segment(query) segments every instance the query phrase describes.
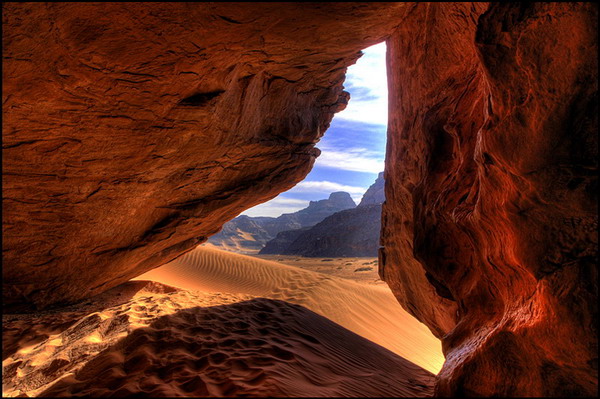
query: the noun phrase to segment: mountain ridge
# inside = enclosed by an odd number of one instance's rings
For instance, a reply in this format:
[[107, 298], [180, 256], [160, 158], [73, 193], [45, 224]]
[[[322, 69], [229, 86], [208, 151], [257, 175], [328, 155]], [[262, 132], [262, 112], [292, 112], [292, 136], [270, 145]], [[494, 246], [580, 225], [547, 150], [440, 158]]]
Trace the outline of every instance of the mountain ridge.
[[339, 211], [356, 208], [356, 204], [347, 192], [339, 191], [331, 193], [327, 199], [311, 201], [307, 207], [295, 212], [282, 214], [278, 217], [253, 217], [245, 215], [241, 215], [223, 225], [222, 230], [208, 239], [209, 243], [217, 247], [236, 252], [249, 254], [257, 252], [263, 248], [266, 243], [274, 238], [281, 232], [295, 230], [312, 227], [327, 217]]
[[384, 188], [385, 184], [383, 172], [381, 172], [376, 180], [366, 191], [359, 205], [355, 208], [339, 211], [327, 217], [312, 227], [300, 230], [296, 229], [279, 232], [275, 238], [267, 242], [259, 252], [260, 255], [272, 254], [291, 255], [298, 255], [308, 257], [373, 257], [378, 255], [379, 241], [381, 226], [381, 213], [382, 205], [385, 200]]

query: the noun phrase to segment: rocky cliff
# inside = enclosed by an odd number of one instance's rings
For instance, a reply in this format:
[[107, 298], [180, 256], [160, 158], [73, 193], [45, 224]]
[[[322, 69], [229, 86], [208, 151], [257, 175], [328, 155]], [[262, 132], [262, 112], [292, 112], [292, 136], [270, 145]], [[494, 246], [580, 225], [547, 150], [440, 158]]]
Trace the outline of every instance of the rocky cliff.
[[598, 163], [597, 87], [598, 83], [597, 6], [590, 3], [440, 3], [418, 4], [407, 13], [400, 28], [388, 40], [388, 69], [390, 94], [385, 195], [380, 272], [403, 305], [442, 338], [446, 361], [438, 377], [436, 395], [503, 396], [594, 396], [598, 394], [597, 301], [597, 170]]
[[293, 213], [283, 214], [277, 218], [269, 217], [251, 217], [244, 215], [238, 217], [225, 224], [220, 232], [210, 237], [207, 242], [219, 247], [243, 253], [255, 253], [263, 248], [267, 242], [276, 237], [280, 232], [288, 230], [295, 230], [313, 226], [335, 212], [356, 207], [356, 205], [349, 194], [345, 192], [334, 192], [326, 199], [310, 202], [308, 207]]
[[[291, 232], [285, 232], [292, 237], [281, 235], [274, 240], [270, 241], [260, 254], [277, 253], [288, 255], [298, 255], [310, 257], [366, 257], [377, 256], [378, 252], [381, 223], [381, 204], [373, 204], [335, 213], [313, 227], [298, 234]], [[273, 248], [285, 247], [281, 252], [272, 252]], [[294, 237], [293, 241], [284, 247], [283, 242]]]
[[295, 240], [306, 232], [312, 229], [308, 227], [299, 229], [283, 231], [277, 234], [275, 238], [272, 239], [265, 243], [264, 247], [260, 249], [259, 254], [263, 255], [278, 254], [284, 254], [288, 248], [295, 242]]
[[594, 396], [598, 395], [597, 164], [598, 8], [592, 3], [62, 3], [3, 3], [3, 305], [27, 305], [46, 306], [90, 297], [170, 260], [196, 246], [245, 209], [275, 197], [305, 177], [319, 152], [314, 146], [348, 98], [342, 87], [346, 67], [356, 60], [361, 49], [388, 38], [389, 119], [380, 271], [403, 306], [443, 339], [446, 362], [437, 379], [437, 395], [508, 396]]
[[364, 194], [358, 206], [361, 207], [367, 205], [378, 204], [382, 204], [385, 200], [385, 193], [384, 189], [385, 187], [384, 172], [380, 172], [376, 180], [367, 190]]
[[293, 230], [281, 232], [273, 239], [266, 243], [265, 247], [260, 250], [259, 254], [275, 254], [298, 255], [310, 257], [368, 257], [377, 256], [379, 247], [381, 223], [381, 205], [385, 200], [383, 171], [371, 186], [367, 189], [358, 207], [333, 214], [311, 228], [300, 230]]

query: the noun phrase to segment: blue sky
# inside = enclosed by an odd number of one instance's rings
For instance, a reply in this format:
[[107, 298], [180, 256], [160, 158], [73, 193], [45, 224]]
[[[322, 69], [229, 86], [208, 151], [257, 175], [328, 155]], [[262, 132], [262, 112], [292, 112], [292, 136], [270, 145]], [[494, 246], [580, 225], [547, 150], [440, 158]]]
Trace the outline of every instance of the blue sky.
[[250, 216], [276, 216], [305, 208], [310, 200], [326, 199], [332, 191], [348, 191], [357, 204], [366, 190], [376, 179], [379, 172], [383, 171], [385, 155], [387, 114], [387, 78], [385, 62], [386, 47], [384, 42], [363, 50], [364, 55], [352, 66], [348, 68], [344, 87], [352, 95], [346, 110], [335, 115], [330, 127], [316, 146], [321, 149], [321, 155], [317, 158], [312, 170], [303, 181], [270, 201], [251, 208], [241, 213]]

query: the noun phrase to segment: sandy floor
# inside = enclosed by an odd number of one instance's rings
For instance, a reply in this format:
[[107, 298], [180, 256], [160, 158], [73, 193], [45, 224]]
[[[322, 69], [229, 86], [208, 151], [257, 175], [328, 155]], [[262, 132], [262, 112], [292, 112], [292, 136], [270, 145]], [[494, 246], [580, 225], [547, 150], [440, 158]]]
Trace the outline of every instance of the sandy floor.
[[373, 285], [388, 286], [385, 282], [381, 280], [378, 274], [378, 261], [377, 257], [332, 258], [315, 258], [281, 255], [253, 255], [251, 256], [266, 260], [273, 261], [300, 268], [362, 283]]
[[77, 306], [28, 315], [3, 315], [3, 396], [140, 395], [152, 396], [431, 396], [434, 376], [423, 368], [437, 373], [443, 360], [439, 343], [426, 328], [403, 311], [386, 287], [366, 285], [268, 261], [206, 248], [198, 248], [175, 261]]
[[380, 279], [378, 272], [378, 257], [373, 257], [330, 258], [313, 258], [294, 255], [258, 255], [259, 250], [253, 251], [243, 248], [228, 248], [218, 247], [210, 243], [204, 243], [200, 247], [248, 255], [257, 258], [276, 262], [309, 270], [366, 284], [386, 286], [386, 283]]

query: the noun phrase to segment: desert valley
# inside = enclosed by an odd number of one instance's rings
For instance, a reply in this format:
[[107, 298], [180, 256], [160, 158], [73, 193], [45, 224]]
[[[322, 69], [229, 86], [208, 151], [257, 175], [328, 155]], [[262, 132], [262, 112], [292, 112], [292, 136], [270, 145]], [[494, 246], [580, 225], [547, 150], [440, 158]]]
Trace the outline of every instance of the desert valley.
[[2, 397], [598, 397], [598, 4], [592, 3], [442, 2], [136, 2], [132, 3], [72, 2], [3, 2], [2, 241]]

